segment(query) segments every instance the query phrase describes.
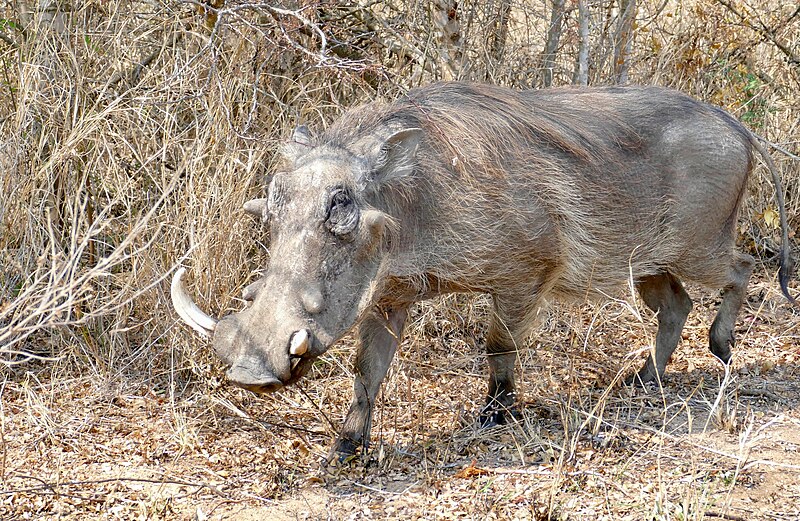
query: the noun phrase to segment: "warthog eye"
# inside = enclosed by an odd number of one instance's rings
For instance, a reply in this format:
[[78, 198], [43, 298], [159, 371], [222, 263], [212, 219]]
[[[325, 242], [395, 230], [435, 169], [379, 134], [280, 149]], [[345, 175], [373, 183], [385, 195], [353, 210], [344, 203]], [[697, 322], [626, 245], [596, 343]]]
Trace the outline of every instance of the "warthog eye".
[[335, 235], [339, 237], [345, 237], [355, 229], [358, 223], [359, 217], [359, 210], [348, 190], [344, 188], [337, 188], [332, 190], [326, 220], [326, 227]]

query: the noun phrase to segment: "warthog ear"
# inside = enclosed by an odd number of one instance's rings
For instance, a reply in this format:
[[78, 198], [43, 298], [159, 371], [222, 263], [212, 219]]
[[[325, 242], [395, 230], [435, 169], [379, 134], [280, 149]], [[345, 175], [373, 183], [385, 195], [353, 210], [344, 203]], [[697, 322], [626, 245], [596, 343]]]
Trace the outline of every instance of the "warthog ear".
[[268, 203], [268, 199], [264, 198], [259, 198], [244, 202], [243, 209], [247, 212], [261, 219], [262, 223], [266, 223], [269, 218]]
[[314, 148], [313, 138], [307, 126], [301, 125], [294, 129], [291, 139], [281, 147], [281, 153], [286, 161], [291, 164], [295, 163], [300, 158]]
[[376, 152], [376, 158], [370, 168], [363, 182], [368, 187], [374, 189], [384, 184], [407, 177], [413, 174], [416, 167], [416, 152], [423, 135], [422, 129], [416, 128], [411, 128], [398, 131], [390, 136], [381, 144]]

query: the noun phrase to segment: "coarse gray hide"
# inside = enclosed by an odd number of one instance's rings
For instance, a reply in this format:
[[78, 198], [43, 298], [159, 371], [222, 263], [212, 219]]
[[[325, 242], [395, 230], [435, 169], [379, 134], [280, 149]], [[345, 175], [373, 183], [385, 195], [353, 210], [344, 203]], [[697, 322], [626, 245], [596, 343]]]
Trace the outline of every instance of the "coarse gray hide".
[[316, 139], [302, 126], [284, 147], [285, 166], [272, 177], [266, 198], [248, 202], [244, 208], [269, 224], [270, 263], [265, 276], [247, 288], [244, 295], [251, 305], [216, 322], [190, 303], [177, 273], [172, 287], [177, 309], [193, 328], [210, 335], [233, 383], [256, 392], [271, 392], [302, 378], [316, 358], [357, 324], [359, 345], [355, 361], [354, 401], [330, 456], [348, 455], [368, 442], [374, 400], [400, 340], [408, 308], [414, 302], [448, 292], [490, 293], [494, 308], [486, 342], [489, 381], [486, 406], [481, 415], [483, 425], [504, 424], [515, 402], [514, 371], [517, 349], [531, 333], [542, 298], [577, 299], [614, 293], [631, 277], [645, 303], [659, 315], [654, 352], [632, 381], [646, 382], [662, 376], [692, 305], [681, 281], [693, 281], [723, 292], [720, 307], [709, 333], [710, 351], [726, 364], [730, 360], [734, 326], [755, 261], [735, 248], [737, 215], [757, 153], [767, 162], [775, 184], [782, 229], [780, 282], [786, 297], [791, 266], [781, 185], [771, 161], [746, 128], [722, 110], [668, 89], [645, 87], [567, 88], [524, 92], [496, 86], [451, 82], [422, 87], [391, 104], [374, 103], [348, 111]]

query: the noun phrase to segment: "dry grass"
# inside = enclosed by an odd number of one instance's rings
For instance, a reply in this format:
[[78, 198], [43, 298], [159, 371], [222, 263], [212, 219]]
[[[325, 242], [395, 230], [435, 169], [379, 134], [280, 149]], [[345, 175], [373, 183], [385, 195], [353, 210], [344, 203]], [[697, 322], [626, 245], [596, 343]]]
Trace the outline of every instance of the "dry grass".
[[[549, 3], [512, 3], [507, 40], [498, 45], [497, 2], [461, 2], [461, 59], [447, 64], [429, 3], [383, 3], [371, 9], [320, 4], [296, 12], [264, 3], [228, 3], [214, 18], [191, 1], [77, 2], [0, 4], [0, 352], [4, 374], [0, 387], [0, 518], [274, 518], [721, 519], [795, 519], [799, 502], [798, 315], [783, 303], [769, 274], [753, 286], [741, 319], [734, 368], [727, 376], [704, 349], [716, 297], [701, 292], [665, 386], [644, 392], [622, 389], [614, 383], [642, 360], [653, 341], [653, 318], [632, 298], [555, 310], [543, 316], [540, 333], [520, 355], [524, 419], [514, 426], [481, 432], [473, 423], [485, 387], [482, 349], [488, 305], [485, 299], [454, 296], [417, 306], [406, 340], [382, 392], [369, 459], [329, 476], [316, 467], [345, 411], [351, 387], [350, 340], [333, 348], [299, 387], [261, 398], [225, 386], [213, 355], [171, 313], [164, 280], [179, 262], [192, 268], [194, 294], [205, 309], [220, 315], [239, 308], [241, 289], [261, 271], [268, 257], [268, 237], [240, 210], [242, 202], [260, 193], [280, 140], [299, 121], [325, 126], [343, 107], [379, 97], [391, 98], [412, 86], [452, 76], [523, 86], [540, 85], [539, 56], [549, 18]], [[800, 26], [788, 2], [725, 2], [750, 15], [750, 28], [718, 1], [642, 2], [631, 65], [632, 81], [673, 86], [729, 109], [763, 137], [791, 154], [800, 155], [800, 70], [755, 28], [762, 22], [778, 40], [797, 50]], [[763, 214], [774, 205], [768, 175], [755, 175], [740, 226], [744, 247], [763, 259], [762, 273], [772, 273], [777, 234]], [[607, 83], [611, 77], [605, 15], [615, 11], [593, 2], [591, 83]], [[793, 234], [800, 223], [800, 161], [773, 149], [785, 186]], [[557, 58], [556, 83], [569, 83], [578, 44], [571, 12]]]

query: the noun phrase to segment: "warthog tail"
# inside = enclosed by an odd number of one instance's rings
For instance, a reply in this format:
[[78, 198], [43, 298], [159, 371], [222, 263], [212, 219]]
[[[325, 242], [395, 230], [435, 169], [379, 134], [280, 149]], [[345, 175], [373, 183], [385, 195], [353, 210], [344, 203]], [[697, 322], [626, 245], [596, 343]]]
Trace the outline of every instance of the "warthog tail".
[[789, 292], [788, 284], [794, 270], [794, 266], [791, 257], [791, 248], [789, 240], [788, 225], [785, 208], [783, 188], [777, 169], [770, 155], [758, 141], [757, 136], [751, 134], [751, 141], [753, 146], [759, 153], [769, 169], [775, 188], [775, 194], [778, 207], [782, 239], [779, 262], [779, 282], [782, 292], [791, 303], [798, 304]]

